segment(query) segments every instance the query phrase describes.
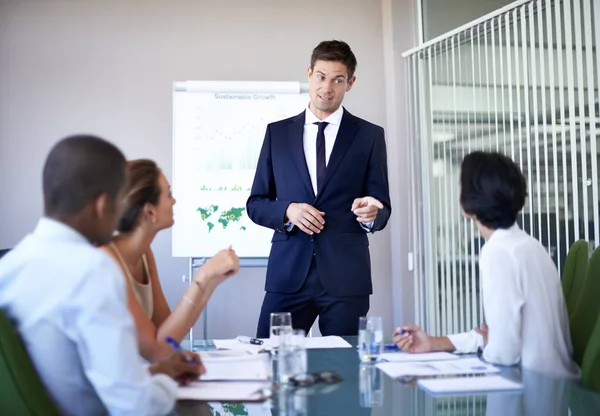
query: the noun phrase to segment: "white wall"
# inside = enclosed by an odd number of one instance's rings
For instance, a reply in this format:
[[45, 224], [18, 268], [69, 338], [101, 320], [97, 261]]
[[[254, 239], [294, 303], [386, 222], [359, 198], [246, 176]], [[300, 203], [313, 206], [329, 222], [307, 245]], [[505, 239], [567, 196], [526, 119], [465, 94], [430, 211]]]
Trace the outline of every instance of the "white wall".
[[[156, 160], [170, 177], [171, 170], [171, 88], [173, 80], [304, 80], [311, 50], [321, 40], [337, 38], [348, 41], [358, 58], [357, 83], [345, 102], [349, 111], [388, 128], [388, 140], [393, 203], [392, 224], [370, 239], [375, 293], [371, 300], [371, 314], [383, 315], [386, 333], [400, 317], [397, 305], [392, 319], [392, 298], [403, 299], [401, 308], [411, 310], [411, 292], [401, 294], [402, 286], [393, 282], [403, 282], [407, 246], [395, 241], [393, 257], [390, 248], [391, 236], [408, 239], [406, 213], [407, 189], [406, 169], [401, 168], [407, 158], [397, 159], [403, 152], [406, 138], [395, 114], [406, 109], [403, 104], [391, 106], [395, 94], [403, 92], [402, 72], [398, 72], [399, 57], [394, 55], [414, 44], [409, 33], [411, 15], [400, 7], [413, 1], [395, 1], [394, 15], [401, 19], [392, 21], [379, 0], [344, 0], [292, 2], [271, 0], [249, 1], [240, 0], [168, 1], [153, 0], [21, 1], [0, 0], [0, 190], [3, 196], [0, 206], [0, 247], [12, 247], [31, 229], [42, 212], [41, 169], [46, 154], [57, 140], [72, 133], [89, 132], [108, 138], [122, 148], [128, 158], [148, 157]], [[265, 268], [243, 270], [219, 288], [211, 301], [209, 337], [229, 337], [244, 333], [254, 333], [263, 292]], [[161, 281], [169, 303], [174, 306], [184, 288], [180, 277], [187, 272], [187, 260], [171, 258], [170, 231], [158, 235], [154, 245]], [[386, 80], [397, 83], [392, 91], [386, 88]], [[389, 26], [382, 32], [382, 15]]]

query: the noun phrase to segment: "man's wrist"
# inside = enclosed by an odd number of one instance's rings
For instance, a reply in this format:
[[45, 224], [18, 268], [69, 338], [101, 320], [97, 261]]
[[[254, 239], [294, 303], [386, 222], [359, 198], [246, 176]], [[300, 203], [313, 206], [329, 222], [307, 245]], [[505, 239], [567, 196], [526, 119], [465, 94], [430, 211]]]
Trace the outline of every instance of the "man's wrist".
[[453, 352], [457, 349], [447, 336], [442, 336], [440, 337], [432, 337], [432, 342], [433, 350], [436, 351]]
[[153, 363], [148, 366], [148, 370], [151, 375], [162, 374], [167, 374], [167, 373], [164, 367], [164, 363], [162, 361], [158, 361]]
[[283, 225], [282, 229], [277, 229], [277, 231], [283, 233], [292, 231], [294, 225], [289, 218], [288, 212], [291, 207], [295, 204], [294, 202], [290, 202], [286, 208], [284, 215], [283, 221]]
[[288, 221], [289, 221], [289, 216], [288, 211], [292, 208], [295, 203], [294, 202], [290, 202], [287, 206], [284, 213], [284, 223]]
[[287, 220], [284, 224], [284, 229], [288, 232], [292, 231], [294, 227], [294, 224], [289, 220]]
[[370, 232], [372, 231], [374, 224], [374, 220], [366, 223], [360, 223], [361, 226], [365, 231]]

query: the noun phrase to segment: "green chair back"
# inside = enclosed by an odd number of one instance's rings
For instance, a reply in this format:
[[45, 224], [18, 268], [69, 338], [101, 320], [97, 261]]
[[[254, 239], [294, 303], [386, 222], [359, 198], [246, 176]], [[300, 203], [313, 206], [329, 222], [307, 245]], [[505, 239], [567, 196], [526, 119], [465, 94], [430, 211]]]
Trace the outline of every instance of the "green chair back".
[[597, 248], [592, 255], [588, 264], [587, 272], [583, 287], [573, 315], [570, 318], [570, 329], [574, 352], [574, 359], [580, 367], [583, 361], [583, 356], [597, 321], [600, 311], [600, 248]]
[[4, 311], [0, 310], [0, 408], [3, 414], [25, 416], [61, 416], [55, 404], [42, 383], [32, 363], [20, 336]]
[[582, 385], [587, 388], [594, 390], [600, 394], [600, 316], [596, 319], [596, 323], [587, 345], [583, 358], [582, 367], [581, 366]]
[[589, 256], [589, 246], [586, 240], [579, 240], [570, 247], [565, 263], [562, 279], [562, 284], [563, 292], [566, 303], [569, 316], [573, 315], [582, 290], [584, 285], [587, 271]]

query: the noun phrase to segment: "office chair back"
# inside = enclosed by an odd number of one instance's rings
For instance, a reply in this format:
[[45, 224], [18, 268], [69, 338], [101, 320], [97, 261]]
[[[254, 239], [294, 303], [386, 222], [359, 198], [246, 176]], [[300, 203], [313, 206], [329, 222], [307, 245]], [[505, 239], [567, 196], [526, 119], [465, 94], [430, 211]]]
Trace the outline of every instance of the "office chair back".
[[2, 414], [30, 416], [60, 416], [59, 411], [40, 379], [18, 332], [4, 311], [0, 310], [0, 387], [0, 406]]
[[583, 240], [579, 240], [572, 245], [567, 256], [562, 278], [562, 284], [563, 292], [566, 303], [569, 316], [573, 315], [585, 281], [589, 258], [589, 246], [587, 241]]
[[599, 298], [600, 290], [600, 248], [597, 248], [592, 255], [588, 264], [587, 272], [582, 290], [574, 312], [570, 319], [570, 329], [574, 352], [574, 359], [580, 367], [582, 364], [584, 353], [599, 316], [600, 310], [600, 302]]
[[600, 316], [599, 316], [589, 340], [584, 355], [581, 369], [582, 383], [584, 387], [588, 388], [600, 393]]

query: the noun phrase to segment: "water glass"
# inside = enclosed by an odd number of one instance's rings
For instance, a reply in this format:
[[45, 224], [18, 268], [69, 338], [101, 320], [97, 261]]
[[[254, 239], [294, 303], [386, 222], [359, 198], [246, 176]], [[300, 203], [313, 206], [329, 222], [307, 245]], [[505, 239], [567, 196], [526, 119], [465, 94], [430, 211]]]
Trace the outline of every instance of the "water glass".
[[277, 403], [278, 413], [273, 412], [273, 415], [280, 416], [306, 416], [308, 413], [308, 395], [301, 390], [300, 391], [290, 386], [282, 385], [277, 390], [274, 399]]
[[292, 320], [291, 313], [287, 312], [277, 312], [270, 314], [270, 338], [269, 343], [274, 353], [276, 353], [279, 345], [280, 331], [287, 329], [292, 330]]
[[372, 363], [370, 364], [361, 364], [359, 370], [359, 401], [361, 407], [366, 408], [381, 407], [383, 404], [383, 385], [381, 371]]
[[382, 318], [377, 316], [371, 316], [369, 317], [359, 317], [359, 327], [358, 346], [359, 358], [361, 362], [378, 362], [383, 352], [383, 341]]
[[307, 353], [305, 343], [305, 331], [300, 328], [295, 330], [282, 330], [280, 334], [278, 357], [278, 380], [280, 384], [287, 384], [291, 377], [307, 373]]

